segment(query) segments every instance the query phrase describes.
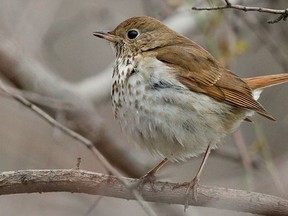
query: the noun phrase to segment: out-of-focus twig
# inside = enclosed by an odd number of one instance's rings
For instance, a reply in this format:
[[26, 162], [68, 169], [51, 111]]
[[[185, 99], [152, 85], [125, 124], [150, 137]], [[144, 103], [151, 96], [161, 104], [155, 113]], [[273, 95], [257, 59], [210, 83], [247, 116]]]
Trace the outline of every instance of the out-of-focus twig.
[[[288, 70], [287, 57], [288, 56], [283, 53], [285, 51], [278, 48], [282, 46], [279, 42], [274, 39], [274, 38], [267, 29], [260, 25], [260, 23], [254, 23], [247, 17], [242, 17], [244, 18], [240, 19], [243, 23], [249, 27], [252, 33], [256, 35], [256, 37], [260, 40], [262, 45], [263, 45], [268, 49], [271, 54], [271, 56], [285, 71]], [[238, 14], [236, 14], [237, 17], [241, 16]]]
[[236, 4], [232, 4], [229, 0], [225, 0], [225, 4], [223, 5], [212, 7], [192, 7], [192, 10], [199, 10], [197, 11], [206, 10], [215, 10], [232, 9], [241, 10], [246, 12], [251, 11], [261, 12], [265, 13], [276, 14], [280, 15], [278, 17], [269, 21], [267, 22], [271, 24], [272, 24], [282, 21], [280, 20], [286, 21], [286, 20], [288, 16], [288, 8], [286, 9], [279, 10], [275, 9], [260, 7], [250, 7]]
[[249, 190], [253, 190], [254, 188], [254, 183], [253, 181], [251, 156], [248, 152], [248, 150], [243, 139], [243, 138], [242, 134], [240, 130], [238, 130], [233, 133], [233, 135], [234, 139], [236, 147], [237, 147], [238, 151], [241, 156], [243, 165], [245, 169], [247, 182], [248, 188]]
[[260, 151], [265, 162], [266, 167], [268, 171], [271, 176], [274, 183], [276, 187], [281, 194], [285, 195], [285, 189], [284, 184], [282, 181], [277, 168], [274, 163], [271, 153], [261, 126], [256, 120], [255, 123], [255, 128], [256, 138], [257, 136], [254, 146], [253, 144], [254, 150]]

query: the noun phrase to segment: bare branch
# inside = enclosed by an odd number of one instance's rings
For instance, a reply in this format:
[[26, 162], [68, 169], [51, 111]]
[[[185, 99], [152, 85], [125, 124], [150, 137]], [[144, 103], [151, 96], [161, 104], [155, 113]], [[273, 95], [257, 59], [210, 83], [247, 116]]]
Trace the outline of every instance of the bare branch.
[[[82, 170], [24, 170], [20, 171], [1, 172], [0, 176], [0, 195], [27, 193], [60, 192], [67, 192], [93, 194], [131, 200], [135, 199], [130, 190], [122, 183], [123, 179], [130, 184], [135, 184], [137, 180], [129, 178], [124, 178], [120, 180], [116, 177]], [[199, 185], [197, 201], [191, 196], [189, 200], [190, 205], [197, 206], [205, 206], [222, 209], [226, 209], [253, 213], [255, 214], [281, 216], [288, 215], [288, 200], [273, 196], [259, 193], [224, 188]], [[186, 186], [180, 186], [176, 183], [160, 182], [155, 182], [153, 190], [149, 185], [145, 185], [143, 189], [143, 196], [144, 200], [151, 202], [175, 204], [183, 204], [185, 201], [185, 196]]]
[[205, 10], [209, 10], [207, 11], [214, 10], [233, 9], [245, 11], [245, 12], [252, 11], [274, 14], [278, 14], [279, 16], [276, 18], [272, 20], [268, 21], [268, 23], [273, 24], [278, 22], [282, 20], [285, 22], [288, 16], [288, 7], [287, 9], [277, 10], [279, 9], [274, 9], [259, 7], [250, 7], [236, 4], [232, 4], [229, 0], [225, 0], [225, 5], [218, 6], [212, 7], [192, 7], [192, 10], [199, 10], [197, 11]]

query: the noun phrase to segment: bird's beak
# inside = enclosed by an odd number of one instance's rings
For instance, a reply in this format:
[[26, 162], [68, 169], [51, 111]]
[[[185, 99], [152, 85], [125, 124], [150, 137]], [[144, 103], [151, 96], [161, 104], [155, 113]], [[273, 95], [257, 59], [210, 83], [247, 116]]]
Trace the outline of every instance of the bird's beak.
[[111, 32], [107, 31], [97, 31], [93, 33], [94, 36], [104, 39], [110, 42], [115, 43], [119, 41], [119, 38]]

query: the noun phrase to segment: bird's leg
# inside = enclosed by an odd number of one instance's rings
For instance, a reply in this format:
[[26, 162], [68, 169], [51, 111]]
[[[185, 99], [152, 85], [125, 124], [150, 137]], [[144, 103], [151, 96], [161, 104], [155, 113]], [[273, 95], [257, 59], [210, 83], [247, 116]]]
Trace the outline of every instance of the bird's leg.
[[139, 191], [142, 192], [143, 188], [144, 185], [148, 182], [149, 182], [153, 190], [155, 179], [155, 173], [159, 171], [164, 165], [165, 164], [168, 162], [168, 158], [166, 156], [163, 160], [148, 172], [145, 175], [138, 179], [137, 186]]
[[194, 199], [197, 201], [197, 185], [200, 179], [201, 174], [203, 170], [205, 164], [211, 151], [211, 144], [209, 144], [205, 152], [205, 154], [202, 161], [200, 166], [195, 176], [189, 184], [185, 194], [186, 199], [185, 200], [185, 204], [184, 209], [185, 211], [188, 207], [189, 203], [189, 195], [192, 188], [193, 190]]

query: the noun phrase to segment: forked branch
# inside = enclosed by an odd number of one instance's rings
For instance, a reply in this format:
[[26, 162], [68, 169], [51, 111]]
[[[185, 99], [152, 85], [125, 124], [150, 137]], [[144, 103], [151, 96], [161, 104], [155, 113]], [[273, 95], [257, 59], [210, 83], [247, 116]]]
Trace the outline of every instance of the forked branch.
[[273, 9], [261, 7], [250, 7], [236, 4], [232, 4], [229, 0], [225, 0], [225, 4], [223, 5], [212, 7], [192, 7], [192, 10], [199, 10], [197, 11], [204, 10], [214, 10], [233, 9], [240, 10], [245, 12], [252, 11], [274, 14], [278, 14], [279, 16], [276, 18], [268, 21], [268, 23], [272, 24], [282, 21], [280, 20], [286, 21], [286, 20], [288, 16], [288, 8], [286, 9], [279, 10], [277, 9]]

